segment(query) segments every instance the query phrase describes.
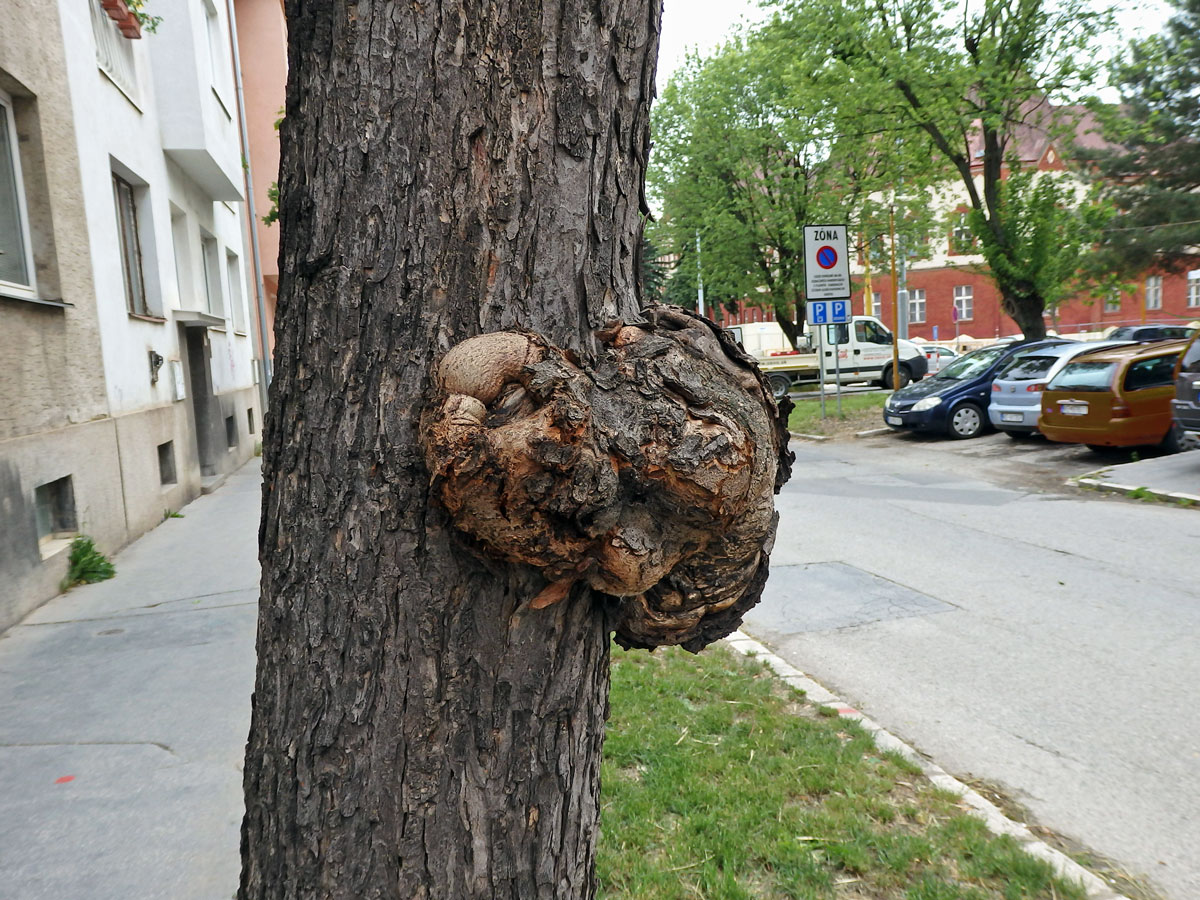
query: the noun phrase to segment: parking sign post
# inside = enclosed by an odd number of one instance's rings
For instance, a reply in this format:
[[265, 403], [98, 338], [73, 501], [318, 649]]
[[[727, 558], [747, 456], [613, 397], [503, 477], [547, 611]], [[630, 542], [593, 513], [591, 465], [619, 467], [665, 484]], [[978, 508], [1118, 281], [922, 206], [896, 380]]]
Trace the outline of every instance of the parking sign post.
[[[847, 239], [847, 226], [843, 224], [826, 225], [806, 225], [803, 230], [804, 238], [805, 277], [808, 323], [818, 329], [819, 346], [818, 365], [823, 419], [826, 415], [825, 404], [825, 343], [821, 327], [833, 324], [847, 324], [851, 321], [850, 308], [851, 288]], [[835, 383], [839, 416], [841, 411], [839, 342], [833, 343]]]

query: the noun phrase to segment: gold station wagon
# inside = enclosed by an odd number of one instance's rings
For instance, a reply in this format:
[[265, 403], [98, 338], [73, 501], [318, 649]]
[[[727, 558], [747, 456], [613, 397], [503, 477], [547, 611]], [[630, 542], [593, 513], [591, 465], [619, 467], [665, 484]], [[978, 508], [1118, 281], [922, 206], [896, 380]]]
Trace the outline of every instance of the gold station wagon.
[[1076, 357], [1049, 382], [1043, 394], [1039, 430], [1051, 441], [1087, 444], [1092, 449], [1148, 445], [1160, 445], [1171, 451], [1180, 450], [1172, 419], [1171, 400], [1174, 396], [1174, 371], [1177, 359], [1187, 342], [1177, 340], [1102, 349]]

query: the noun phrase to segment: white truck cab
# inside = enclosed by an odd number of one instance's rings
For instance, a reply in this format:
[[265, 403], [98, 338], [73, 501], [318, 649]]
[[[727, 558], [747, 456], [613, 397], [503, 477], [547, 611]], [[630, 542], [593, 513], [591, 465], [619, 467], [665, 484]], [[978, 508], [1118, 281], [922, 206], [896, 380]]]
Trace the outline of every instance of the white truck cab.
[[797, 349], [793, 349], [778, 322], [750, 323], [727, 328], [755, 360], [768, 378], [776, 397], [784, 396], [793, 384], [813, 382], [875, 382], [886, 388], [900, 387], [926, 376], [928, 364], [924, 351], [914, 343], [903, 339], [898, 342], [899, 374], [893, 377], [892, 335], [877, 318], [869, 316], [855, 316], [849, 324], [817, 326], [822, 331], [818, 337], [816, 328], [806, 325]]

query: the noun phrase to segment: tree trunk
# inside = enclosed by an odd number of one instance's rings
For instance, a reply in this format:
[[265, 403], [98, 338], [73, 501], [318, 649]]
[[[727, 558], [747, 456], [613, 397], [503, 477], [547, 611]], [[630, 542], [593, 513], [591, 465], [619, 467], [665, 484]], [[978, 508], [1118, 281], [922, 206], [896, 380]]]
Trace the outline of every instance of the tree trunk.
[[1040, 340], [1046, 336], [1046, 326], [1044, 316], [1045, 302], [1028, 284], [1008, 284], [998, 283], [1001, 293], [1001, 307], [1003, 312], [1015, 321], [1026, 340]]
[[612, 613], [585, 588], [570, 601], [532, 612], [527, 603], [546, 583], [534, 568], [492, 562], [466, 551], [431, 492], [419, 438], [420, 417], [434, 396], [433, 364], [451, 345], [483, 331], [528, 330], [577, 355], [600, 352], [594, 330], [615, 318], [634, 319], [640, 306], [635, 276], [660, 15], [660, 0], [452, 0], [411, 4], [285, 0], [290, 46], [280, 185], [281, 256], [275, 377], [265, 438], [259, 662], [245, 772], [242, 898], [591, 898]]

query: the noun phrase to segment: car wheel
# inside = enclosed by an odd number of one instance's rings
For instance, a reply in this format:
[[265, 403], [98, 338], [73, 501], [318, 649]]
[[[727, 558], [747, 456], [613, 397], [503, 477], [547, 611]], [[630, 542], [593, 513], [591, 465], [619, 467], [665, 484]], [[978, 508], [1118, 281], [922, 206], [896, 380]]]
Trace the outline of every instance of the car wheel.
[[773, 395], [777, 401], [788, 395], [791, 385], [791, 379], [782, 375], [775, 374], [768, 377], [768, 381]]
[[[882, 380], [883, 385], [885, 389], [897, 390], [908, 385], [912, 380], [910, 370], [902, 364], [899, 368], [899, 378], [893, 379], [893, 372], [890, 366], [884, 370]], [[898, 380], [898, 384], [894, 383]]]
[[948, 431], [951, 437], [958, 439], [966, 439], [978, 436], [984, 430], [984, 418], [981, 409], [973, 403], [963, 403], [952, 410], [949, 416]]
[[1165, 436], [1160, 445], [1163, 450], [1169, 453], [1177, 453], [1190, 448], [1185, 445], [1184, 439], [1184, 435], [1178, 424], [1173, 422], [1169, 428]]

